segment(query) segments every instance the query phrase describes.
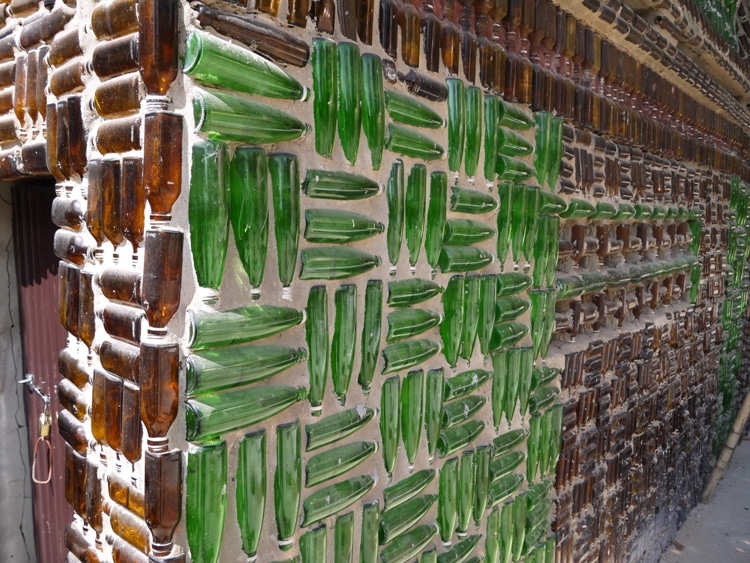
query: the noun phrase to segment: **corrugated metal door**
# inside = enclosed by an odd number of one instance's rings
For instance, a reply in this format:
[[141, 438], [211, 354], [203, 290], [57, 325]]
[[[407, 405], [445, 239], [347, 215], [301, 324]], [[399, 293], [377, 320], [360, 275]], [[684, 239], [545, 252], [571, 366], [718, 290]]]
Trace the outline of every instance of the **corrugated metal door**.
[[[55, 414], [59, 409], [55, 388], [60, 378], [57, 367], [58, 352], [66, 345], [66, 332], [57, 319], [58, 283], [57, 279], [58, 261], [53, 252], [53, 238], [56, 228], [50, 220], [51, 203], [55, 196], [54, 183], [36, 180], [18, 184], [13, 190], [13, 231], [20, 301], [24, 372], [34, 375], [36, 385], [51, 397], [52, 429], [50, 437], [52, 448], [52, 478], [48, 484], [32, 484], [36, 550], [39, 563], [58, 563], [64, 560], [66, 552], [63, 540], [65, 526], [72, 518], [72, 509], [64, 497], [64, 442], [57, 432]], [[29, 432], [30, 459], [33, 459], [34, 444], [39, 436], [39, 417], [43, 410], [43, 403], [39, 397], [26, 392], [26, 409]], [[41, 448], [36, 475], [43, 476], [47, 473], [46, 449]]]

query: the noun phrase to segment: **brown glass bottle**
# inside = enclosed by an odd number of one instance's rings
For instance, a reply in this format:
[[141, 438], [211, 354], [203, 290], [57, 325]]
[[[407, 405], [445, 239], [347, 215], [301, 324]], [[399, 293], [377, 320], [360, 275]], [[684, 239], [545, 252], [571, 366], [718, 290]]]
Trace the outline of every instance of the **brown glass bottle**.
[[85, 394], [78, 389], [72, 382], [66, 379], [61, 379], [57, 385], [57, 392], [60, 405], [67, 410], [80, 421], [84, 420], [88, 410], [88, 403]]
[[26, 53], [20, 53], [16, 59], [14, 104], [14, 110], [17, 120], [23, 125], [25, 122], [25, 116], [24, 107], [27, 70], [27, 62], [28, 58]]
[[126, 343], [113, 340], [104, 340], [98, 345], [97, 350], [102, 367], [106, 370], [126, 380], [137, 384], [139, 375], [139, 348]]
[[162, 443], [160, 448], [152, 449], [151, 445], [146, 452], [144, 468], [145, 480], [144, 485], [149, 494], [145, 496], [145, 519], [152, 536], [151, 550], [152, 554], [158, 557], [168, 556], [172, 550], [174, 531], [181, 518], [183, 473], [182, 468], [182, 452], [178, 450], [166, 451], [166, 444]]
[[168, 112], [154, 112], [145, 115], [143, 170], [144, 184], [147, 199], [151, 207], [151, 221], [171, 221], [171, 207], [180, 195], [182, 183], [182, 161], [183, 133], [184, 121], [181, 115]]
[[311, 14], [316, 26], [316, 30], [322, 33], [333, 34], [335, 30], [336, 6], [335, 0], [314, 0], [312, 3]]
[[112, 534], [106, 534], [106, 542], [111, 546], [112, 559], [113, 563], [148, 563], [149, 560], [147, 556], [140, 552], [134, 547], [127, 542]]
[[94, 50], [92, 54], [91, 65], [91, 69], [99, 78], [103, 80], [138, 70], [139, 49], [137, 32], [127, 36], [101, 43]]
[[165, 96], [176, 76], [178, 71], [178, 18], [181, 2], [177, 0], [138, 0], [139, 32], [139, 68], [141, 76], [147, 95]]
[[342, 35], [347, 38], [353, 41], [357, 40], [358, 19], [357, 18], [358, 0], [337, 0], [338, 7], [339, 21], [339, 27]]
[[14, 59], [13, 61], [1, 64], [0, 65], [0, 85], [3, 87], [11, 86], [15, 84], [15, 79], [16, 63]]
[[39, 113], [38, 110], [36, 97], [37, 85], [38, 63], [38, 50], [33, 50], [28, 53], [26, 64], [26, 71], [23, 103], [24, 109], [30, 120], [32, 125], [35, 124]]
[[46, 148], [47, 144], [45, 140], [42, 141], [28, 142], [21, 147], [21, 160], [23, 167], [27, 174], [38, 175], [47, 175], [48, 173], [46, 162]]
[[388, 56], [395, 60], [397, 56], [398, 44], [397, 45], [398, 35], [398, 7], [395, 0], [379, 0], [379, 38], [381, 46]]
[[132, 245], [134, 253], [134, 264], [137, 259], [137, 250], [143, 239], [144, 233], [146, 193], [143, 184], [143, 160], [139, 157], [124, 157], [121, 164], [121, 223], [123, 235]]
[[123, 380], [109, 372], [103, 371], [105, 379], [104, 387], [105, 393], [105, 403], [104, 405], [106, 425], [105, 429], [106, 443], [113, 449], [118, 452], [122, 452], [122, 439], [123, 389]]
[[445, 0], [443, 12], [443, 21], [441, 25], [441, 53], [444, 66], [450, 75], [454, 76], [458, 75], [460, 58], [460, 51], [461, 35], [455, 24], [456, 11], [455, 6], [455, 0]]
[[131, 511], [116, 504], [107, 499], [102, 503], [104, 511], [108, 514], [111, 527], [113, 532], [145, 554], [149, 552], [149, 529], [144, 521]]
[[122, 475], [114, 472], [109, 472], [106, 478], [109, 497], [118, 504], [128, 509], [139, 517], [144, 518], [144, 495], [142, 491], [122, 477]]
[[274, 17], [277, 17], [280, 4], [280, 0], [258, 0], [256, 4], [256, 8], [260, 11], [268, 14]]
[[110, 303], [98, 312], [107, 333], [114, 337], [139, 346], [141, 334], [141, 323], [144, 316], [143, 311], [138, 308]]
[[494, 47], [491, 42], [492, 34], [492, 22], [489, 15], [492, 7], [491, 0], [484, 0], [476, 4], [475, 27], [475, 32], [477, 43], [477, 64], [479, 71], [479, 80], [481, 85], [490, 90], [494, 85], [493, 80], [495, 73], [495, 66]]
[[179, 307], [181, 286], [183, 235], [181, 231], [170, 229], [146, 230], [144, 245], [144, 263], [142, 289], [143, 306], [149, 323], [149, 333], [158, 336], [166, 334], [166, 326]]
[[114, 0], [111, 2], [97, 5], [91, 13], [91, 28], [98, 39], [104, 39], [121, 36], [138, 30], [138, 17], [136, 5], [136, 0]]
[[82, 58], [77, 58], [66, 63], [53, 71], [49, 78], [49, 89], [55, 96], [60, 97], [65, 94], [82, 91], [84, 87], [84, 81], [85, 67]]
[[49, 52], [50, 46], [44, 45], [38, 49], [37, 69], [35, 99], [35, 103], [42, 120], [46, 119], [47, 95], [48, 73], [49, 68], [46, 62], [46, 58]]
[[423, 36], [423, 43], [426, 65], [426, 69], [431, 72], [438, 72], [440, 67], [441, 22], [434, 13], [434, 0], [423, 0], [422, 7], [421, 31]]
[[356, 0], [357, 12], [357, 33], [360, 41], [368, 45], [372, 45], [372, 34], [374, 15], [374, 0]]
[[[77, 338], [79, 337], [79, 313], [80, 291], [80, 279], [81, 273], [80, 269], [73, 265], [66, 265], [64, 272], [65, 276], [65, 294], [60, 296], [61, 305], [63, 305], [62, 300], [65, 299], [64, 305], [65, 309], [64, 317], [66, 330]], [[64, 271], [61, 268], [60, 273]]]
[[79, 361], [69, 348], [64, 348], [60, 353], [58, 357], [58, 371], [63, 377], [69, 380], [81, 390], [89, 382], [89, 375], [86, 367], [83, 362]]
[[95, 321], [94, 304], [93, 281], [93, 272], [83, 270], [80, 275], [79, 303], [78, 318], [78, 328], [79, 338], [90, 350], [95, 337]]
[[89, 164], [89, 172], [87, 194], [87, 200], [86, 223], [88, 230], [95, 240], [100, 247], [105, 239], [103, 228], [103, 191], [104, 169], [103, 162], [99, 159], [94, 159]]
[[16, 118], [10, 115], [5, 117], [0, 118], [0, 142], [13, 142], [25, 139], [25, 131], [19, 128]]
[[83, 518], [85, 515], [85, 502], [86, 480], [87, 476], [86, 467], [86, 457], [80, 455], [73, 450], [70, 446], [66, 445], [65, 449], [66, 453], [65, 464], [65, 496], [66, 500], [73, 508], [76, 513]]
[[57, 163], [57, 106], [55, 103], [47, 104], [46, 119], [46, 129], [47, 147], [46, 154], [47, 168], [59, 183], [65, 179]]
[[102, 207], [102, 231], [105, 237], [116, 247], [123, 242], [124, 238], [122, 233], [121, 220], [121, 188], [120, 184], [121, 178], [120, 163], [119, 159], [113, 159], [109, 158], [101, 161], [102, 175], [101, 193]]
[[26, 17], [39, 10], [39, 2], [35, 0], [10, 0], [9, 11], [10, 14], [15, 17]]
[[134, 113], [140, 109], [141, 97], [140, 74], [132, 73], [127, 75], [103, 82], [95, 90], [92, 104], [97, 113], [103, 117], [113, 117], [126, 115]]
[[57, 414], [57, 421], [58, 431], [63, 439], [78, 453], [83, 456], [87, 455], [88, 445], [88, 441], [85, 427], [70, 413], [66, 410], [60, 410]]
[[179, 345], [170, 343], [146, 341], [140, 345], [140, 360], [138, 381], [140, 389], [140, 416], [151, 441], [166, 440], [166, 436], [177, 415], [179, 396]]
[[522, 104], [531, 104], [532, 100], [533, 68], [533, 64], [527, 57], [519, 56], [517, 60], [517, 73], [515, 93], [515, 98]]
[[59, 66], [65, 62], [75, 57], [83, 54], [79, 39], [79, 29], [76, 27], [68, 31], [57, 34], [51, 42], [47, 60], [48, 64], [53, 67]]
[[91, 406], [90, 411], [91, 431], [94, 439], [101, 444], [106, 444], [106, 427], [107, 423], [106, 416], [106, 376], [104, 370], [94, 369], [92, 381]]
[[419, 67], [420, 51], [420, 16], [418, 11], [414, 4], [410, 0], [406, 0], [399, 16], [401, 24], [401, 56], [403, 61], [407, 66], [414, 67]]
[[125, 458], [132, 463], [136, 463], [141, 458], [142, 446], [142, 428], [140, 416], [140, 392], [138, 387], [131, 383], [126, 381], [122, 387], [121, 435], [120, 439], [122, 452]]
[[476, 69], [477, 47], [477, 38], [474, 32], [472, 20], [473, 12], [472, 7], [474, 3], [470, 0], [461, 0], [461, 6], [458, 18], [458, 22], [461, 35], [460, 40], [461, 59], [462, 67], [465, 79], [471, 83], [475, 83]]
[[0, 41], [0, 61], [13, 61], [15, 56], [15, 49], [16, 47], [15, 36], [12, 32], [3, 37]]
[[91, 460], [87, 458], [86, 465], [85, 513], [84, 521], [95, 531], [98, 538], [102, 531], [103, 527], [103, 520], [101, 507], [102, 501], [101, 481], [98, 475], [99, 465]]
[[72, 171], [70, 155], [69, 132], [69, 122], [68, 99], [58, 101], [56, 113], [56, 131], [55, 135], [56, 147], [57, 166], [66, 180], [72, 177]]
[[61, 260], [58, 267], [58, 318], [61, 326], [67, 329], [67, 313], [68, 307], [67, 303], [68, 283], [68, 268], [72, 267], [65, 262]]
[[103, 270], [97, 277], [97, 281], [103, 295], [111, 300], [119, 301], [133, 305], [141, 305], [141, 297], [140, 292], [141, 280], [141, 276], [138, 270], [130, 268], [123, 268], [111, 267]]
[[12, 85], [0, 91], [0, 114], [5, 114], [13, 110], [14, 104], [14, 99], [15, 89]]
[[304, 28], [307, 24], [307, 18], [309, 10], [309, 0], [288, 0], [287, 5], [287, 22], [291, 25]]
[[18, 42], [22, 49], [28, 50], [41, 42], [50, 42], [54, 36], [62, 30], [67, 22], [76, 14], [75, 9], [63, 5], [58, 7], [50, 12], [37, 19], [28, 22], [24, 22], [18, 40]]
[[92, 563], [99, 563], [104, 560], [101, 553], [95, 547], [90, 544], [82, 533], [75, 524], [71, 523], [66, 527], [64, 534], [64, 542], [67, 549], [78, 559], [83, 562]]
[[[101, 154], [118, 153], [122, 153], [141, 149], [141, 118], [138, 116], [108, 120], [99, 125], [97, 132], [96, 143], [97, 148]], [[151, 148], [147, 145], [148, 149], [144, 152], [148, 154]], [[148, 137], [146, 137], [148, 143]]]

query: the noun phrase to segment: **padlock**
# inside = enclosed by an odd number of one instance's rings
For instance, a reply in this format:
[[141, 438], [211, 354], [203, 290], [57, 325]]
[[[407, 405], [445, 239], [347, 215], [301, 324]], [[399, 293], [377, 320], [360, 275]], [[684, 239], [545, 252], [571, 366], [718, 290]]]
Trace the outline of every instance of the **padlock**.
[[51, 422], [51, 418], [49, 412], [45, 410], [40, 415], [39, 421], [40, 431], [40, 438], [46, 438], [50, 435]]

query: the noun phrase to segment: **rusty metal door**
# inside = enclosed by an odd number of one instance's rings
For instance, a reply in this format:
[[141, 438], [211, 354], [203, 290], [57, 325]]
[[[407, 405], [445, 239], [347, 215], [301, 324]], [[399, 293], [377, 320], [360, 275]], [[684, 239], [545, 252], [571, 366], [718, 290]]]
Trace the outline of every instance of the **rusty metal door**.
[[[65, 526], [72, 518], [72, 509], [64, 497], [64, 442], [57, 431], [55, 414], [59, 409], [55, 388], [60, 377], [57, 366], [58, 353], [66, 344], [66, 332], [59, 323], [57, 313], [58, 291], [57, 271], [59, 262], [53, 251], [53, 238], [56, 228], [50, 220], [51, 204], [55, 194], [53, 181], [36, 180], [20, 183], [13, 188], [13, 233], [20, 306], [24, 373], [33, 375], [36, 386], [51, 398], [52, 425], [49, 442], [38, 444], [35, 471], [38, 480], [45, 480], [49, 471], [47, 447], [51, 445], [51, 478], [47, 484], [32, 483], [35, 543], [39, 563], [58, 563], [64, 560], [66, 552], [63, 540]], [[39, 396], [29, 392], [27, 387], [24, 393], [29, 434], [29, 459], [34, 460], [34, 448], [40, 433], [39, 418], [43, 411], [43, 403]]]

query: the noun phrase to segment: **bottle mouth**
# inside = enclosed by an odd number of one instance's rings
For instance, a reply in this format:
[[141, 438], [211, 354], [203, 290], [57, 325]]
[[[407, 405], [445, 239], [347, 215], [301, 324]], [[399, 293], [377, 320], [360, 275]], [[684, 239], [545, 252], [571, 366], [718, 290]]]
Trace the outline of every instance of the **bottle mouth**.
[[193, 111], [195, 123], [194, 133], [200, 132], [205, 124], [207, 111], [205, 99], [201, 93], [194, 92], [193, 97]]

